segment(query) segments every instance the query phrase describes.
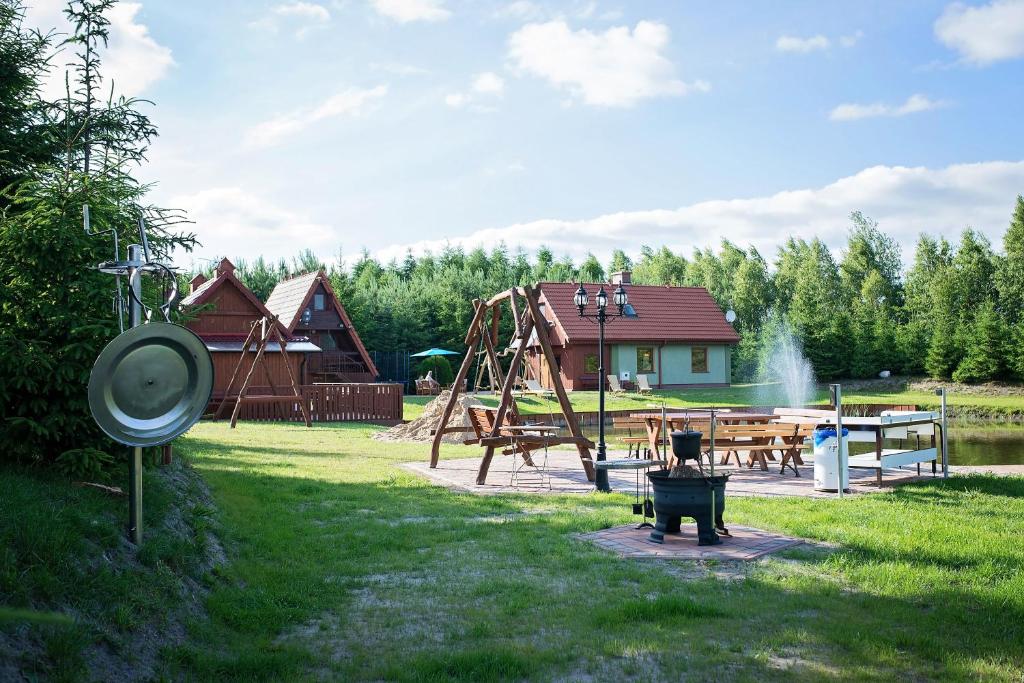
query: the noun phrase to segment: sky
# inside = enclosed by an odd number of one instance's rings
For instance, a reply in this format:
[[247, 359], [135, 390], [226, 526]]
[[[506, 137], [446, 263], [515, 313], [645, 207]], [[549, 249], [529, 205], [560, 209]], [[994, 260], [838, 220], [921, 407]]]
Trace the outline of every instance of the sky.
[[[591, 252], [606, 262], [614, 248], [635, 256], [643, 245], [667, 245], [685, 255], [728, 239], [742, 247], [754, 246], [770, 259], [787, 237], [820, 237], [838, 253], [846, 239], [851, 211], [862, 210], [901, 244], [907, 261], [921, 231], [954, 239], [968, 225], [988, 235], [997, 248], [1024, 180], [1024, 0], [963, 3], [942, 1], [768, 2], [718, 3], [594, 0], [144, 0], [116, 6], [104, 66], [117, 91], [154, 101], [146, 110], [161, 130], [140, 177], [154, 184], [153, 201], [188, 211], [203, 246], [176, 259], [180, 266], [218, 258], [290, 257], [308, 247], [327, 261], [353, 262], [364, 249], [384, 261], [451, 245], [536, 249], [542, 245], [579, 260]], [[60, 0], [30, 0], [29, 24], [61, 27]], [[64, 77], [60, 68], [52, 75], [58, 91]]]

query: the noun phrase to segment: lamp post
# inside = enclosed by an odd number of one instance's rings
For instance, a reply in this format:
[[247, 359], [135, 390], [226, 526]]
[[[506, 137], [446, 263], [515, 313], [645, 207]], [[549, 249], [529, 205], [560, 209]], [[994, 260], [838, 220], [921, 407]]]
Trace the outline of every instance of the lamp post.
[[[574, 295], [574, 303], [581, 318], [596, 321], [599, 329], [598, 351], [599, 395], [599, 437], [597, 447], [597, 462], [601, 463], [607, 460], [605, 437], [605, 401], [604, 334], [605, 323], [623, 316], [625, 307], [628, 302], [628, 295], [620, 282], [612, 294], [613, 303], [617, 308], [618, 314], [607, 312], [608, 295], [602, 285], [595, 296], [596, 314], [585, 313], [589, 302], [589, 295], [581, 283]], [[598, 464], [595, 479], [596, 490], [603, 492], [611, 492], [607, 469]]]

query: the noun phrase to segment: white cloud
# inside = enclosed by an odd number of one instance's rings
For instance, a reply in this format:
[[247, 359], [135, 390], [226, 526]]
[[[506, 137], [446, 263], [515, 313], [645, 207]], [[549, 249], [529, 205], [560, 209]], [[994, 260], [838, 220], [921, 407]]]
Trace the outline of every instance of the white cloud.
[[368, 104], [385, 96], [388, 90], [387, 85], [379, 85], [372, 88], [350, 88], [332, 96], [316, 107], [299, 109], [262, 122], [250, 128], [246, 134], [246, 144], [250, 147], [265, 147], [278, 143], [283, 139], [299, 132], [320, 121], [341, 116], [356, 116], [362, 113]]
[[452, 14], [444, 5], [444, 0], [370, 0], [377, 13], [402, 23], [417, 21], [425, 21], [429, 22], [445, 20]]
[[[101, 69], [106, 87], [113, 81], [117, 93], [130, 97], [143, 94], [149, 86], [166, 76], [175, 63], [170, 48], [160, 44], [150, 35], [148, 27], [137, 19], [143, 5], [136, 2], [121, 2], [110, 9], [107, 16], [110, 21], [108, 46], [100, 55], [103, 63]], [[39, 27], [44, 33], [52, 29], [68, 35], [72, 29], [63, 14], [66, 0], [36, 0], [30, 3], [26, 15], [26, 25]], [[72, 58], [73, 50], [68, 50], [52, 59], [55, 68], [51, 70], [43, 89], [44, 96], [50, 99], [65, 96], [65, 65]]]
[[409, 247], [419, 254], [426, 250], [439, 252], [447, 243], [490, 247], [502, 240], [512, 248], [521, 245], [532, 250], [546, 244], [557, 254], [568, 254], [579, 260], [590, 250], [605, 260], [616, 247], [635, 255], [642, 244], [666, 245], [688, 256], [695, 247], [716, 247], [724, 237], [742, 246], [755, 246], [768, 258], [790, 235], [809, 239], [817, 235], [833, 249], [843, 248], [849, 226], [848, 215], [857, 209], [879, 221], [882, 229], [900, 244], [908, 261], [921, 231], [955, 240], [966, 225], [982, 231], [998, 244], [1013, 209], [1013, 201], [1024, 185], [1024, 162], [993, 161], [940, 168], [885, 166], [872, 167], [822, 187], [781, 192], [768, 196], [740, 199], [705, 201], [678, 208], [622, 212], [577, 220], [543, 219], [496, 228], [483, 229], [461, 237], [449, 235], [441, 239], [389, 246], [374, 253], [379, 259], [401, 258]]
[[[236, 187], [216, 187], [188, 195], [181, 195], [169, 198], [168, 205], [186, 210], [190, 218], [195, 222], [194, 229], [202, 245], [193, 254], [198, 257], [212, 259], [226, 256], [231, 259], [252, 259], [262, 255], [268, 258], [289, 257], [302, 248], [312, 248], [323, 260], [335, 253], [340, 242], [340, 233], [327, 224], [317, 222], [298, 212], [278, 206], [261, 195]], [[181, 266], [190, 256], [182, 254], [176, 260]]]
[[543, 8], [536, 3], [529, 0], [516, 0], [499, 8], [494, 12], [494, 16], [498, 18], [511, 18], [521, 20], [536, 20], [544, 17], [546, 13]]
[[935, 35], [946, 46], [957, 51], [963, 61], [981, 66], [1004, 60], [1024, 57], [1024, 0], [995, 0], [987, 4], [978, 6], [967, 6], [958, 2], [948, 5], [934, 24]]
[[509, 58], [520, 71], [542, 77], [557, 87], [566, 89], [588, 105], [628, 107], [643, 99], [660, 96], [680, 96], [692, 91], [706, 91], [710, 86], [702, 80], [689, 85], [676, 78], [674, 65], [662, 54], [669, 42], [670, 34], [667, 25], [649, 21], [638, 22], [632, 31], [628, 26], [614, 27], [598, 34], [585, 29], [574, 31], [562, 20], [539, 24], [528, 24], [511, 35], [509, 41]]
[[451, 108], [460, 108], [473, 103], [475, 111], [493, 111], [493, 107], [480, 102], [502, 96], [504, 89], [504, 79], [492, 72], [484, 72], [477, 75], [472, 82], [470, 92], [455, 92], [445, 95], [445, 103]]
[[260, 19], [250, 23], [250, 27], [276, 32], [286, 27], [293, 32], [296, 37], [301, 38], [308, 34], [311, 29], [324, 26], [330, 22], [331, 15], [327, 8], [319, 4], [298, 0], [272, 6], [266, 15]]
[[932, 100], [921, 94], [911, 95], [902, 105], [892, 105], [883, 103], [861, 104], [848, 103], [837, 106], [830, 113], [829, 118], [834, 121], [846, 121], [877, 117], [899, 117], [914, 113], [927, 111], [947, 106], [947, 102], [939, 100]]
[[839, 40], [840, 43], [843, 47], [848, 48], [854, 47], [864, 36], [863, 31], [857, 30], [852, 34], [841, 36]]
[[790, 36], [781, 36], [777, 39], [775, 44], [776, 50], [784, 52], [809, 53], [813, 51], [824, 50], [830, 47], [831, 41], [825, 36], [819, 34], [811, 37], [805, 38]]

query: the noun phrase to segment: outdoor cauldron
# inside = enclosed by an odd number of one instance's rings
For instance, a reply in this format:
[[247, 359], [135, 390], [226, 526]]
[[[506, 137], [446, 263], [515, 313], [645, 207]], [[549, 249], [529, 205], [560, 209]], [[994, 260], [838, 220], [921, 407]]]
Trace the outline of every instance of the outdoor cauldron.
[[[717, 531], [729, 535], [724, 526], [723, 517], [725, 505], [725, 486], [730, 474], [710, 476], [670, 478], [667, 469], [646, 473], [654, 492], [655, 527], [651, 532], [649, 540], [655, 543], [664, 543], [664, 533], [676, 533], [680, 531], [682, 517], [692, 517], [697, 523], [699, 545], [716, 545], [722, 542]], [[714, 499], [714, 513], [712, 516], [712, 494]]]

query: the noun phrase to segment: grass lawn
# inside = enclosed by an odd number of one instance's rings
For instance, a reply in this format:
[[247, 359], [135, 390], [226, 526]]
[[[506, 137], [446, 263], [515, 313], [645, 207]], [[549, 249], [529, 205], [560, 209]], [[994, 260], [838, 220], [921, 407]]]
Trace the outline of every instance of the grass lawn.
[[[797, 549], [753, 566], [704, 566], [623, 560], [573, 539], [572, 534], [633, 521], [626, 494], [548, 497], [455, 495], [395, 466], [427, 455], [425, 445], [382, 443], [367, 438], [376, 427], [348, 424], [313, 427], [243, 423], [235, 431], [222, 424], [202, 423], [179, 442], [178, 453], [192, 463], [210, 487], [229, 563], [218, 572], [206, 601], [209, 618], [192, 621], [187, 642], [164, 653], [170, 668], [200, 680], [330, 678], [341, 680], [659, 680], [855, 678], [864, 679], [978, 678], [1019, 681], [1024, 674], [1024, 479], [958, 478], [904, 487], [892, 493], [843, 500], [729, 499], [726, 519], [836, 544], [835, 549]], [[444, 457], [477, 456], [476, 447], [447, 446]]]
[[[655, 391], [651, 396], [643, 396], [630, 392], [619, 394], [606, 393], [606, 406], [608, 410], [649, 410], [651, 406], [664, 401], [669, 408], [698, 407], [727, 407], [757, 405], [784, 405], [786, 400], [779, 386], [774, 384], [739, 384], [720, 388], [699, 388]], [[985, 417], [1024, 417], [1024, 395], [992, 396], [952, 392], [947, 397], [948, 404], [955, 415]], [[939, 409], [938, 397], [931, 393], [919, 391], [900, 391], [885, 393], [874, 391], [843, 391], [844, 403], [916, 404], [922, 407]], [[541, 414], [558, 413], [557, 399], [528, 395], [515, 398], [523, 414]], [[576, 391], [568, 393], [574, 409], [580, 411], [598, 411], [598, 391]], [[422, 412], [422, 407], [436, 397], [420, 396], [405, 396], [404, 412], [405, 420], [416, 419]], [[828, 391], [818, 390], [812, 402], [824, 404], [828, 403]], [[497, 397], [485, 395], [481, 397], [481, 403], [497, 405]]]

